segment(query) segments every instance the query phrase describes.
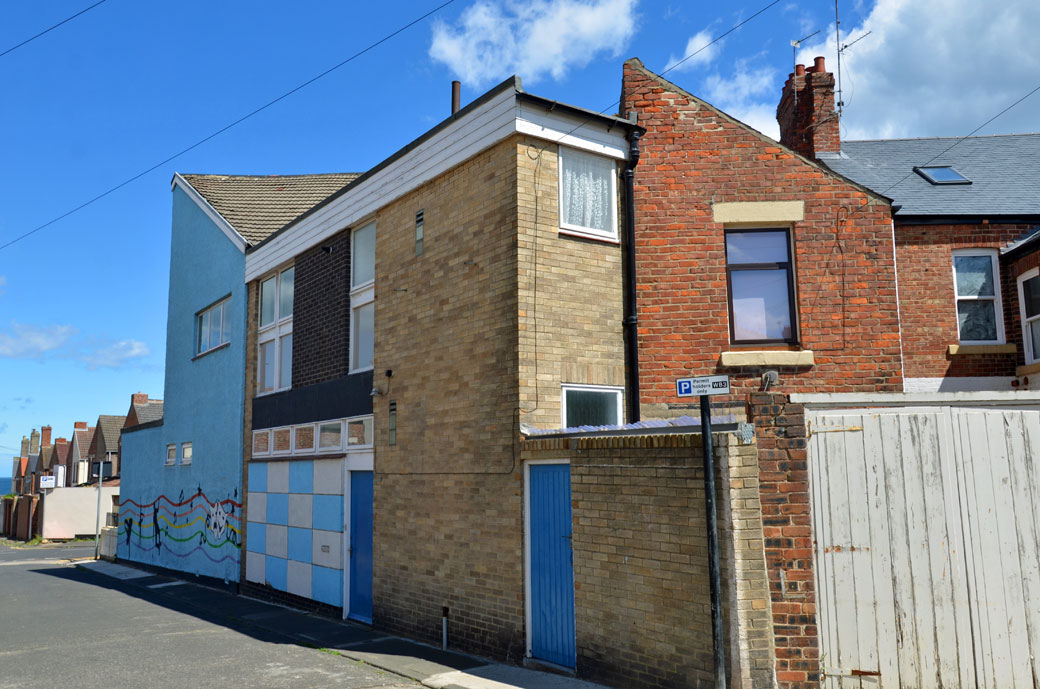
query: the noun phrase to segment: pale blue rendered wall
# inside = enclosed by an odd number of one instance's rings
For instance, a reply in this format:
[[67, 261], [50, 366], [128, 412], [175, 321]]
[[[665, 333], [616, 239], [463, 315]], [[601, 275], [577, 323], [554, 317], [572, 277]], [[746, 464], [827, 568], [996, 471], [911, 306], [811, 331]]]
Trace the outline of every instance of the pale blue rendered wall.
[[[239, 578], [241, 550], [242, 457], [247, 293], [244, 278], [244, 255], [179, 186], [173, 189], [173, 217], [163, 425], [123, 435], [120, 522], [118, 557], [236, 582]], [[229, 346], [195, 359], [196, 313], [230, 294], [233, 319]], [[187, 466], [179, 462], [183, 442], [193, 443], [193, 462]], [[167, 445], [177, 444], [178, 462], [173, 466], [164, 465]]]

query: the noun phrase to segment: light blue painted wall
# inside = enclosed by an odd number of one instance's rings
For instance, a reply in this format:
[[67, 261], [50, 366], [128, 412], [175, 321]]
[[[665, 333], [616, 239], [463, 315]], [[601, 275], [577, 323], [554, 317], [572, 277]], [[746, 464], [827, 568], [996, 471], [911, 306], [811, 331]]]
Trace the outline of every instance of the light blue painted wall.
[[[247, 295], [244, 277], [244, 255], [180, 187], [173, 188], [173, 216], [163, 426], [123, 435], [120, 522], [118, 557], [231, 581], [239, 579], [242, 485], [241, 480]], [[230, 294], [233, 319], [229, 346], [195, 359], [196, 314]], [[189, 466], [180, 464], [180, 449], [183, 442], [193, 443], [193, 460]], [[168, 444], [177, 444], [178, 460], [174, 466], [164, 465]], [[128, 543], [127, 532], [129, 518], [135, 520]], [[159, 517], [158, 543], [153, 522]]]

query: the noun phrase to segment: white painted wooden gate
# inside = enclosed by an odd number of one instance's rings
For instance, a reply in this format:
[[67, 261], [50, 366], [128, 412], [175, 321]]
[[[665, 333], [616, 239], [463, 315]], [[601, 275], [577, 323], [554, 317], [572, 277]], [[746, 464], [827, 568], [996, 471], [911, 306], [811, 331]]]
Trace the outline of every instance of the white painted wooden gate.
[[809, 407], [809, 462], [823, 687], [943, 689], [1040, 687], [1040, 648], [1040, 454], [1040, 407], [914, 407], [829, 410]]

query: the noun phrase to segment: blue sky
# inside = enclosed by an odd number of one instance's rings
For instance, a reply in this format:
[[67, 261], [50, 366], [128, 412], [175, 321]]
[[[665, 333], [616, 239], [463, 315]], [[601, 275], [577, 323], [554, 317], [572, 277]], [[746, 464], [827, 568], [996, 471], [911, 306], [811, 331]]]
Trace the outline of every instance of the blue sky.
[[[667, 0], [456, 0], [436, 14], [249, 120], [94, 204], [0, 251], [0, 458], [14, 455], [22, 435], [50, 423], [55, 437], [71, 435], [73, 421], [126, 412], [133, 391], [162, 397], [169, 264], [170, 180], [174, 172], [261, 174], [364, 171], [448, 115], [451, 79], [463, 80], [463, 103], [514, 72], [531, 92], [589, 108], [615, 110], [623, 59], [638, 55], [650, 69], [660, 71], [768, 5], [770, 1], [719, 3]], [[62, 214], [212, 133], [441, 4], [444, 0], [379, 3], [246, 1], [154, 3], [110, 0], [0, 59], [0, 83], [7, 105], [0, 110], [5, 152], [0, 157], [0, 245]], [[1040, 62], [1033, 38], [1040, 25], [1040, 2], [1009, 0], [993, 10], [974, 0], [842, 0], [842, 43], [870, 34], [843, 53], [844, 137], [955, 136], [969, 132], [1040, 83]], [[774, 111], [779, 91], [793, 63], [791, 40], [822, 30], [802, 46], [801, 62], [823, 53], [835, 69], [834, 4], [829, 0], [795, 3], [784, 0], [668, 74], [669, 79], [775, 137]], [[0, 9], [0, 52], [93, 4], [91, 0], [52, 0], [46, 3], [5, 3]], [[979, 133], [1040, 131], [1036, 94]], [[10, 461], [1, 461], [0, 476], [10, 472]]]

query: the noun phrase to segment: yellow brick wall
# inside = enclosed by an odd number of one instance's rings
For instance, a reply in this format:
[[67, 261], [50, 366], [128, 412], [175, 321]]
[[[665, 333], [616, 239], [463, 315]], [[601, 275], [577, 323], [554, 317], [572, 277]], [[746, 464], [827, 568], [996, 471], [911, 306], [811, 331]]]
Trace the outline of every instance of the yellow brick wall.
[[[375, 398], [374, 573], [374, 621], [377, 625], [434, 642], [440, 641], [442, 605], [450, 607], [450, 642], [453, 647], [517, 661], [523, 652], [522, 497], [519, 464], [514, 462], [517, 396], [517, 222], [516, 139], [509, 140], [486, 150], [376, 213], [375, 385], [386, 386], [385, 370], [393, 370], [388, 394]], [[397, 445], [388, 445], [388, 402], [397, 402]], [[415, 256], [415, 214], [424, 210], [424, 252]]]
[[559, 212], [558, 145], [531, 138], [522, 138], [517, 142], [518, 214], [519, 359], [521, 422], [544, 428], [561, 428], [561, 383], [570, 383], [624, 386], [622, 257], [620, 245], [559, 234]]

